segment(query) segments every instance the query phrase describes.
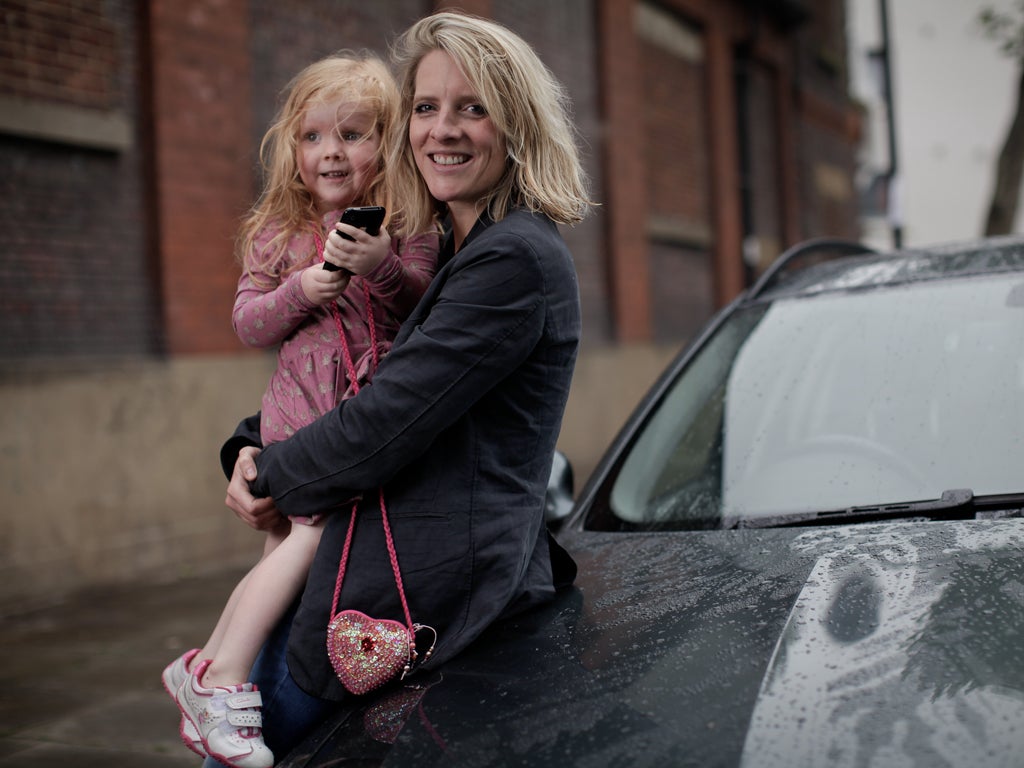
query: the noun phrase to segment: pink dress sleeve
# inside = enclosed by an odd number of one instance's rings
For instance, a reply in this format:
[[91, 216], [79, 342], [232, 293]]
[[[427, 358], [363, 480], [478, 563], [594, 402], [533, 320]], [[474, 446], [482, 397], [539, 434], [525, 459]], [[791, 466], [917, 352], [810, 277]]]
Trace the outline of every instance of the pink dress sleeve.
[[374, 297], [387, 312], [400, 319], [407, 317], [423, 295], [436, 273], [439, 247], [439, 236], [435, 233], [425, 233], [401, 240], [393, 241], [395, 246], [384, 260], [363, 278], [367, 282]]
[[316, 305], [307, 298], [301, 286], [301, 271], [292, 273], [281, 280], [279, 276], [258, 272], [243, 271], [238, 281], [232, 315], [233, 328], [243, 344], [250, 347], [265, 348], [275, 346], [291, 335], [300, 324], [306, 321]]

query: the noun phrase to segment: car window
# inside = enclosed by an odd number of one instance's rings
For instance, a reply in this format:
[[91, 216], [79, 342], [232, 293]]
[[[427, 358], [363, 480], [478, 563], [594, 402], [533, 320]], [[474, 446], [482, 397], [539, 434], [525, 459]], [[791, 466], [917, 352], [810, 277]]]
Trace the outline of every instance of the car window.
[[610, 504], [616, 518], [630, 525], [672, 524], [683, 520], [691, 527], [718, 527], [721, 501], [722, 423], [728, 378], [738, 352], [758, 323], [767, 306], [741, 312], [718, 330], [671, 388], [629, 452], [622, 469], [611, 488]]
[[1021, 491], [1020, 458], [1024, 453], [1024, 311], [1018, 297], [1023, 289], [1020, 273], [955, 280], [934, 280], [878, 289], [824, 294], [747, 307], [734, 313], [679, 375], [644, 422], [603, 493], [597, 493], [593, 516], [599, 527], [652, 528], [714, 528], [730, 520], [934, 498], [950, 488], [969, 488], [979, 495]]

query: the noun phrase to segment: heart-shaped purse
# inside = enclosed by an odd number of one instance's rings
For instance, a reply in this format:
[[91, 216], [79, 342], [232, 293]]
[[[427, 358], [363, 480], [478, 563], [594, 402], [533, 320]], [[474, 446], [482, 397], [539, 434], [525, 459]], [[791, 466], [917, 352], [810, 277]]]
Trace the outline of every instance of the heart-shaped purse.
[[362, 694], [379, 686], [393, 677], [410, 663], [410, 649], [414, 647], [407, 627], [396, 621], [372, 618], [358, 611], [346, 610], [336, 614], [328, 626], [327, 641], [328, 654], [335, 672], [346, 689], [355, 694]]
[[[382, 487], [379, 491], [379, 502], [388, 551], [405, 618], [406, 624], [386, 619], [376, 619], [356, 610], [338, 611], [338, 603], [354, 532], [359, 501], [353, 504], [349, 525], [341, 557], [327, 633], [327, 652], [334, 671], [345, 688], [353, 694], [363, 694], [384, 684], [400, 672], [402, 679], [408, 674], [417, 658], [416, 634], [419, 629], [429, 629], [433, 634], [433, 641], [424, 656], [424, 662], [431, 656], [437, 636], [433, 628], [413, 623], [403, 587], [396, 551], [389, 524]], [[339, 333], [342, 355], [350, 382], [349, 390], [353, 394], [359, 391], [359, 381], [336, 304], [332, 303], [331, 308]], [[370, 373], [374, 372], [380, 359], [368, 285], [363, 280], [363, 291], [366, 304], [373, 366]], [[318, 248], [323, 249], [318, 239]]]
[[356, 520], [358, 501], [353, 507], [340, 563], [332, 607], [332, 617], [327, 629], [327, 652], [334, 671], [345, 688], [353, 694], [363, 694], [380, 686], [401, 672], [401, 679], [408, 674], [417, 658], [416, 633], [423, 628], [433, 632], [433, 641], [424, 656], [424, 662], [431, 656], [436, 640], [436, 632], [431, 627], [413, 623], [405, 595], [392, 536], [381, 489], [380, 502], [385, 535], [393, 571], [407, 624], [387, 619], [376, 619], [356, 610], [337, 611], [337, 606], [346, 567]]

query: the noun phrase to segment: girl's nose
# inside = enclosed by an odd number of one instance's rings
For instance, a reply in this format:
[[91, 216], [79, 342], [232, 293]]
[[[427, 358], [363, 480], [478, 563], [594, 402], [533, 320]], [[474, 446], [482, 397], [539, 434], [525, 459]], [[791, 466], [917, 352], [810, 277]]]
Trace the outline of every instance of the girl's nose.
[[325, 157], [337, 157], [344, 154], [344, 145], [339, 136], [331, 135], [324, 139], [323, 149]]

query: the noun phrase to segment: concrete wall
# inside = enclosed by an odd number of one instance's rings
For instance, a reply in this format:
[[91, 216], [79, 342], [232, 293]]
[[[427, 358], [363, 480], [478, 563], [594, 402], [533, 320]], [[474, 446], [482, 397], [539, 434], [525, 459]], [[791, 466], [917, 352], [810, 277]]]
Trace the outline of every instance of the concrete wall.
[[[0, 420], [0, 616], [54, 603], [77, 589], [136, 580], [172, 580], [254, 562], [263, 543], [260, 535], [239, 522], [223, 503], [226, 483], [218, 465], [218, 448], [239, 420], [256, 408], [273, 363], [271, 355], [178, 358], [167, 362], [144, 362], [49, 372], [42, 369], [0, 373], [0, 396], [5, 404]], [[627, 414], [675, 350], [650, 346], [633, 346], [586, 353], [579, 362], [560, 444], [575, 466], [578, 489]]]

